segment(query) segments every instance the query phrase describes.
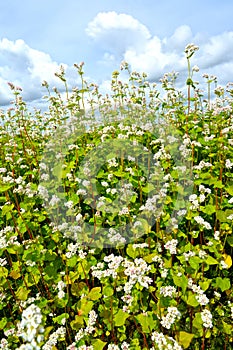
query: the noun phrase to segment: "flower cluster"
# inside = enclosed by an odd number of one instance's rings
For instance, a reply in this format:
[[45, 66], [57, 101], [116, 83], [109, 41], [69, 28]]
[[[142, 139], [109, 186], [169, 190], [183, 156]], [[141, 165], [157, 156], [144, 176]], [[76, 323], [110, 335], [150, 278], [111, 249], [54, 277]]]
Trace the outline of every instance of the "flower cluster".
[[162, 350], [182, 350], [182, 347], [171, 337], [165, 336], [163, 333], [153, 332], [151, 337], [152, 341], [156, 344], [156, 348], [154, 347], [149, 350], [157, 350], [155, 349]]
[[168, 307], [166, 316], [162, 316], [161, 324], [164, 328], [169, 329], [170, 329], [172, 325], [173, 325], [176, 320], [176, 319], [181, 317], [181, 313], [179, 311], [176, 307]]
[[88, 319], [86, 328], [85, 329], [81, 328], [75, 336], [75, 341], [78, 342], [83, 338], [88, 335], [92, 333], [95, 329], [94, 327], [93, 327], [96, 322], [97, 318], [97, 315], [95, 311], [93, 310], [91, 311], [90, 311]]
[[199, 304], [204, 306], [208, 304], [209, 303], [209, 299], [208, 298], [205, 294], [201, 287], [194, 283], [193, 284], [193, 280], [190, 278], [189, 277], [188, 284], [188, 288], [190, 288], [193, 292], [197, 294], [195, 297]]
[[177, 249], [176, 247], [178, 243], [178, 240], [177, 239], [173, 239], [169, 241], [164, 245], [164, 247], [171, 252], [169, 253], [171, 254], [175, 254], [177, 253]]
[[66, 285], [63, 281], [59, 281], [57, 285], [58, 293], [58, 298], [61, 299], [65, 297], [65, 293], [63, 289], [67, 286]]
[[201, 318], [203, 322], [203, 326], [206, 328], [211, 328], [213, 327], [212, 318], [213, 318], [211, 313], [208, 309], [204, 309], [201, 313]]
[[42, 350], [52, 350], [60, 339], [64, 339], [66, 332], [66, 328], [62, 326], [63, 327], [59, 327], [56, 331], [51, 334], [50, 335], [48, 341], [43, 345]]
[[[39, 345], [42, 341], [43, 340], [43, 336], [44, 328], [42, 324], [42, 316], [40, 308], [34, 304], [31, 304], [28, 308], [23, 311], [22, 316], [21, 323], [20, 321], [18, 332], [19, 336], [21, 336], [25, 342], [29, 344], [30, 349], [40, 350], [40, 346]], [[26, 345], [22, 345], [19, 349], [26, 349]]]

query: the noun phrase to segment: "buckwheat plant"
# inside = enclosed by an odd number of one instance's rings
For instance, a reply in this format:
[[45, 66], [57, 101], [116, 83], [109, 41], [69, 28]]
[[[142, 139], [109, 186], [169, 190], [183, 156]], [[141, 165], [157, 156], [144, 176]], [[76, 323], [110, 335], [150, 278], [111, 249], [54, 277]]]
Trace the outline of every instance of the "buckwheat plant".
[[83, 62], [74, 65], [77, 75], [77, 86], [72, 88], [63, 66], [56, 75], [64, 85], [63, 92], [44, 81], [46, 111], [42, 113], [39, 109], [30, 110], [21, 95], [21, 89], [13, 84], [9, 85], [14, 99], [10, 108], [0, 112], [0, 278], [0, 349], [87, 350], [163, 350], [172, 349], [209, 350], [233, 348], [233, 296], [232, 287], [233, 207], [233, 82], [219, 88], [215, 77], [205, 75], [201, 91], [193, 78], [199, 68], [190, 62], [198, 48], [192, 43], [184, 49], [188, 67], [187, 96], [175, 86], [178, 72], [167, 72], [158, 84], [148, 81], [146, 73], [132, 72], [128, 62], [122, 62], [120, 69], [113, 72], [110, 91], [105, 95], [96, 84], [86, 82]]

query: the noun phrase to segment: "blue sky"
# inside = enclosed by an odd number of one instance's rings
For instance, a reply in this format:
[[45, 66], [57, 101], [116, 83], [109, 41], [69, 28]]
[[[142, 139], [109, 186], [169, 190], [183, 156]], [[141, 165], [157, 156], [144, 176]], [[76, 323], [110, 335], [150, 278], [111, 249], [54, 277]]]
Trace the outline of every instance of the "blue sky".
[[216, 74], [220, 85], [224, 85], [228, 82], [233, 80], [233, 0], [227, 0], [218, 1], [212, 0], [193, 1], [173, 0], [87, 0], [83, 1], [75, 0], [42, 0], [38, 1], [26, 0], [9, 0], [0, 2], [0, 106], [8, 105], [12, 97], [7, 82], [12, 82], [23, 88], [23, 95], [26, 100], [32, 103], [38, 104], [45, 91], [41, 86], [42, 81], [46, 80], [53, 86], [60, 86], [54, 74], [58, 69], [60, 64], [64, 65], [67, 70], [72, 87], [77, 81], [72, 67], [74, 63], [85, 62], [85, 72], [88, 79], [97, 83], [106, 89], [111, 78], [111, 72], [119, 68], [121, 61], [126, 60], [133, 70], [144, 71], [149, 74], [149, 80], [158, 82], [165, 72], [174, 70], [181, 72], [181, 77], [185, 75], [186, 65], [183, 52], [186, 45], [192, 42], [200, 47], [192, 62], [200, 67], [200, 72], [196, 73], [196, 79], [200, 80], [203, 73]]

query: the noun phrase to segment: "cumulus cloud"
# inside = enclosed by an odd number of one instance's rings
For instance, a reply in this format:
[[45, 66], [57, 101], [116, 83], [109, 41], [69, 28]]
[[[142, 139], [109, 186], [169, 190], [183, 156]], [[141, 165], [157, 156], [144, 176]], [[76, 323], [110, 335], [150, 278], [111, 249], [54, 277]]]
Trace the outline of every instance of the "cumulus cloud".
[[[194, 79], [200, 80], [203, 73], [216, 75], [220, 84], [225, 85], [229, 79], [233, 80], [233, 32], [229, 31], [213, 36], [201, 33], [193, 33], [190, 27], [184, 24], [175, 29], [171, 36], [161, 37], [152, 34], [146, 26], [132, 16], [124, 13], [108, 12], [101, 12], [87, 25], [86, 32], [92, 43], [92, 49], [97, 55], [90, 57], [87, 67], [90, 63], [96, 67], [93, 71], [94, 76], [89, 81], [97, 80], [105, 92], [108, 88], [112, 70], [118, 69], [122, 60], [127, 61], [133, 70], [148, 73], [149, 80], [157, 81], [167, 72], [176, 71], [180, 72], [180, 81], [184, 82], [187, 75], [187, 64], [184, 52], [185, 45], [192, 42], [200, 47], [192, 59], [192, 65], [200, 66], [200, 72], [195, 74]], [[60, 63], [55, 62], [49, 54], [33, 49], [22, 40], [11, 41], [5, 38], [0, 41], [0, 106], [7, 105], [14, 98], [6, 82], [11, 82], [23, 89], [24, 100], [31, 101], [39, 100], [45, 93], [45, 89], [41, 87], [42, 80], [47, 80], [51, 86], [57, 86], [61, 92], [64, 87], [58, 78], [54, 77], [55, 72], [59, 71]], [[66, 70], [70, 86], [77, 86], [78, 74], [68, 65], [62, 64]]]
[[214, 36], [210, 38], [209, 39], [205, 45], [204, 43], [202, 50], [202, 54], [200, 58], [200, 63], [203, 68], [209, 68], [217, 66], [220, 64], [224, 64], [226, 63], [233, 62], [233, 32], [224, 32], [224, 33]]
[[[0, 105], [7, 105], [13, 98], [6, 82], [10, 82], [17, 86], [21, 87], [23, 90], [23, 97], [29, 101], [40, 98], [46, 92], [41, 86], [42, 80], [47, 80], [50, 84], [59, 85], [59, 81], [53, 74], [59, 70], [60, 65], [52, 60], [48, 54], [31, 48], [22, 40], [11, 41], [5, 38], [0, 41]], [[64, 67], [68, 67], [65, 64]]]
[[113, 11], [111, 12], [102, 12], [98, 13], [96, 17], [89, 23], [86, 29], [87, 35], [100, 45], [102, 49], [114, 52], [116, 54], [123, 54], [128, 48], [132, 47], [138, 52], [142, 51], [146, 43], [150, 39], [151, 35], [149, 31], [145, 25], [141, 24], [138, 20], [134, 18], [130, 15], [124, 14], [118, 14]]
[[188, 43], [193, 40], [193, 35], [191, 29], [188, 25], [181, 25], [175, 30], [171, 37], [163, 39], [163, 43], [166, 50], [178, 52], [176, 53], [180, 54], [184, 49], [184, 48], [187, 44]]
[[184, 53], [184, 49], [187, 44], [192, 42], [201, 47], [192, 59], [192, 63], [200, 67], [200, 75], [205, 72], [216, 75], [216, 72], [220, 72], [223, 82], [223, 77], [229, 77], [229, 69], [233, 63], [233, 32], [227, 32], [214, 36], [207, 37], [206, 34], [199, 33], [193, 34], [191, 28], [187, 25], [182, 25], [178, 27], [170, 37], [165, 37], [161, 38], [151, 33], [147, 27], [131, 16], [114, 12], [100, 12], [88, 25], [86, 31], [89, 36], [93, 39], [97, 46], [104, 49], [103, 60], [110, 55], [116, 57], [118, 61], [125, 60], [130, 64], [132, 70], [148, 73], [150, 80], [156, 81], [163, 76], [164, 73], [171, 71], [177, 71], [184, 75], [187, 70], [187, 63]]

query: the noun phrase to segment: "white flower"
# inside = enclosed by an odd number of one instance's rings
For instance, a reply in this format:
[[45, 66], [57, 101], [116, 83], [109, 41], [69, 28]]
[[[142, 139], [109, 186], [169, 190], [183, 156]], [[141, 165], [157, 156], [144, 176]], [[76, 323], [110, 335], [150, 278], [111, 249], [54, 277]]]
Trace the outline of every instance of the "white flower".
[[164, 278], [166, 278], [168, 274], [168, 269], [162, 269], [161, 273], [161, 277]]
[[199, 50], [199, 47], [193, 44], [194, 43], [189, 43], [191, 44], [186, 45], [185, 50], [186, 57], [189, 59], [194, 53], [195, 51]]
[[80, 190], [77, 190], [76, 194], [79, 195], [83, 195], [84, 197], [87, 193], [86, 190], [82, 189], [78, 189]]
[[44, 200], [48, 200], [49, 194], [48, 195], [48, 190], [44, 187], [40, 185], [38, 187], [38, 192], [39, 196], [43, 198]]
[[210, 230], [211, 228], [211, 226], [208, 222], [204, 222], [206, 221], [200, 216], [195, 216], [194, 219], [197, 223], [203, 226], [207, 229]]
[[164, 286], [166, 287], [161, 287], [160, 290], [160, 294], [166, 297], [168, 296], [171, 297], [178, 295], [177, 294], [176, 288], [173, 286]]
[[80, 222], [82, 219], [83, 218], [81, 214], [79, 212], [76, 216], [76, 218], [75, 218], [77, 222]]
[[199, 71], [199, 67], [196, 65], [194, 65], [192, 69], [194, 72], [198, 72]]
[[222, 268], [223, 269], [228, 269], [229, 267], [225, 262], [223, 259], [221, 262], [220, 260], [220, 264]]
[[0, 266], [2, 266], [2, 267], [8, 264], [6, 258], [0, 258]]
[[54, 195], [52, 195], [52, 197], [49, 203], [50, 206], [54, 206], [59, 203], [60, 199], [58, 196]]
[[49, 179], [49, 174], [44, 173], [44, 174], [41, 175], [41, 180], [46, 181], [50, 180]]
[[200, 305], [207, 305], [209, 303], [209, 299], [207, 298], [205, 294], [200, 294], [196, 296], [196, 298]]
[[177, 216], [184, 216], [187, 212], [187, 210], [185, 209], [181, 209], [183, 210], [179, 210], [177, 213]]
[[84, 252], [81, 248], [79, 251], [79, 256], [81, 259], [85, 259], [85, 258], [87, 254], [88, 253]]
[[[153, 332], [151, 338], [152, 341], [156, 343], [158, 347], [155, 348], [161, 350], [165, 349], [168, 350], [182, 350], [182, 347], [171, 337], [166, 337], [163, 333]], [[155, 350], [154, 346], [153, 348], [150, 348], [150, 350]]]
[[200, 203], [204, 202], [206, 197], [205, 194], [201, 193], [199, 197]]
[[183, 254], [185, 258], [185, 261], [188, 261], [190, 257], [191, 257], [195, 256], [195, 252], [190, 251], [186, 253], [185, 251]]
[[204, 259], [207, 254], [204, 250], [200, 250], [199, 253], [199, 257], [202, 259]]
[[60, 290], [58, 293], [58, 299], [62, 299], [66, 296], [65, 295], [64, 291]]
[[211, 328], [213, 327], [212, 320], [212, 315], [210, 311], [206, 309], [204, 309], [201, 313], [201, 317], [203, 322], [203, 326], [206, 328]]
[[221, 294], [215, 291], [214, 290], [214, 294], [216, 298], [221, 298]]
[[114, 158], [107, 160], [107, 161], [110, 167], [117, 167], [118, 165], [118, 164], [115, 158]]
[[83, 180], [82, 183], [83, 186], [86, 187], [90, 186], [90, 181], [88, 180]]
[[123, 207], [122, 210], [120, 210], [118, 215], [120, 216], [123, 215], [128, 215], [129, 213], [129, 209], [127, 207]]
[[164, 327], [168, 329], [170, 329], [172, 325], [175, 322], [176, 318], [180, 318], [181, 316], [181, 314], [176, 307], [168, 307], [167, 311], [168, 311], [167, 315], [162, 317], [161, 324]]
[[121, 344], [121, 350], [126, 350], [130, 349], [130, 345], [128, 343], [124, 342]]
[[176, 254], [177, 252], [176, 245], [177, 247], [178, 241], [179, 240], [173, 239], [169, 241], [165, 244], [165, 246], [164, 247], [169, 250], [171, 254]]
[[[39, 349], [38, 344], [38, 336], [44, 332], [44, 329], [42, 325], [42, 316], [40, 308], [34, 304], [31, 304], [27, 309], [23, 311], [22, 315], [22, 319], [19, 325], [19, 336], [23, 338], [24, 340], [25, 341], [31, 345], [31, 349]], [[41, 338], [40, 336], [39, 340], [41, 341], [43, 337]]]
[[189, 196], [189, 200], [192, 204], [190, 207], [191, 210], [194, 210], [198, 208], [199, 206], [199, 204], [198, 199], [196, 194], [193, 194]]
[[233, 165], [233, 163], [228, 159], [227, 158], [225, 165], [227, 169], [231, 169]]
[[69, 201], [64, 204], [65, 208], [66, 207], [70, 209], [72, 208], [74, 204], [72, 200]]
[[228, 216], [227, 219], [229, 220], [233, 220], [233, 214], [232, 214]]
[[119, 349], [118, 345], [113, 344], [109, 344], [107, 350], [120, 350], [120, 347]]

